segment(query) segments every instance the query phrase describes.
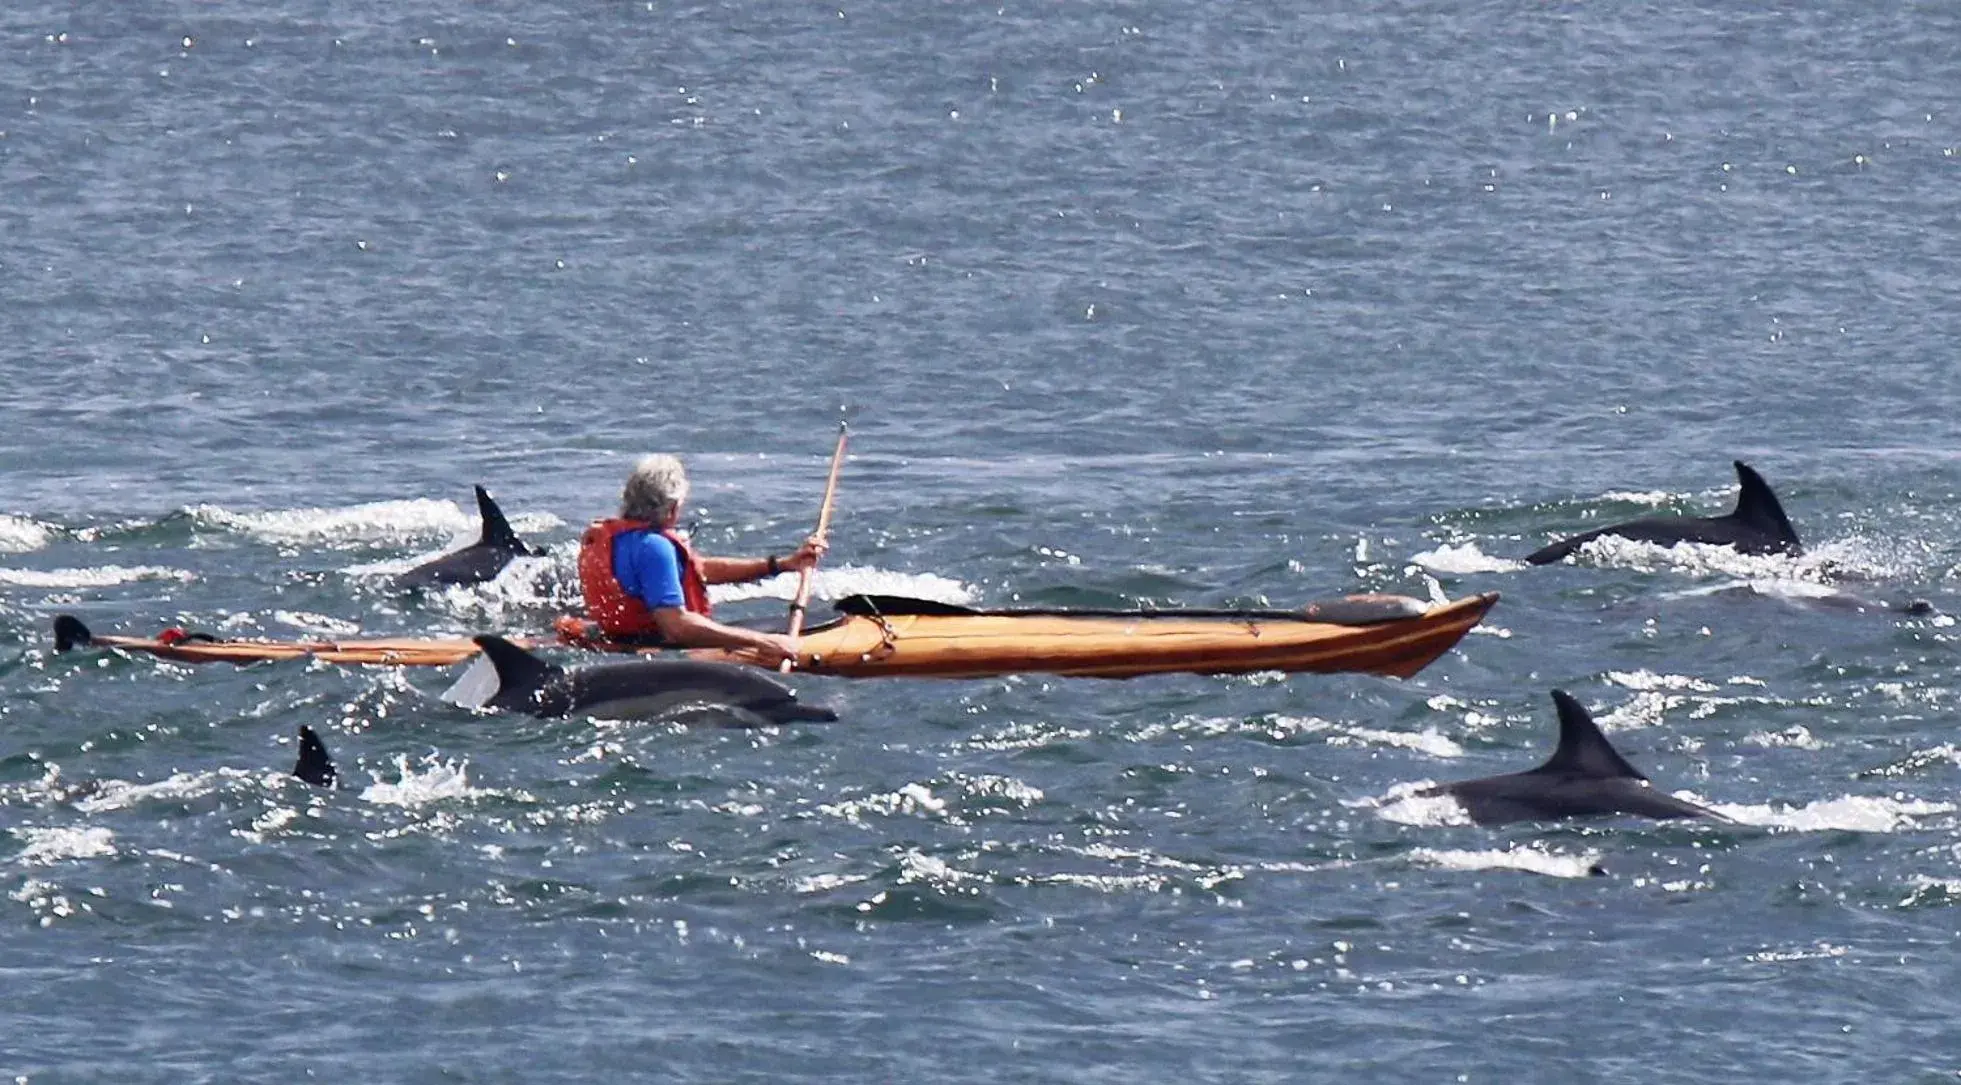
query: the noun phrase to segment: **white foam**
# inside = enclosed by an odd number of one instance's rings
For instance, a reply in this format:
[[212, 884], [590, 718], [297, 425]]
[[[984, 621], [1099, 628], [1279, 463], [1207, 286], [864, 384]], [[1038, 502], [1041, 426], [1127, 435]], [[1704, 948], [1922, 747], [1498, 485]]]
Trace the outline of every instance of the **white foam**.
[[583, 600], [579, 591], [574, 562], [575, 544], [546, 556], [513, 558], [491, 581], [473, 585], [451, 585], [424, 594], [426, 604], [481, 625], [501, 626], [527, 611], [550, 610], [583, 610]]
[[[476, 540], [481, 535], [481, 521], [454, 503], [426, 498], [377, 502], [345, 507], [240, 512], [202, 503], [187, 510], [195, 525], [238, 533], [275, 544], [402, 543], [438, 537], [451, 538], [453, 550]], [[530, 514], [510, 519], [518, 533], [545, 530], [563, 523], [551, 514]]]
[[1645, 690], [1639, 692], [1626, 704], [1595, 716], [1595, 722], [1603, 732], [1611, 732], [1646, 728], [1659, 725], [1666, 714], [1687, 704], [1690, 699], [1683, 695], [1666, 693], [1656, 690]]
[[1464, 575], [1482, 573], [1511, 572], [1527, 568], [1526, 562], [1484, 554], [1474, 541], [1461, 544], [1443, 544], [1433, 549], [1416, 554], [1410, 560], [1431, 572], [1449, 575]]
[[265, 843], [268, 839], [281, 832], [298, 820], [300, 813], [294, 808], [282, 806], [273, 806], [252, 820], [249, 829], [233, 829], [233, 835], [257, 843]]
[[1431, 827], [1469, 825], [1473, 823], [1467, 811], [1455, 798], [1447, 794], [1425, 795], [1421, 793], [1437, 786], [1434, 781], [1422, 780], [1396, 784], [1382, 797], [1353, 804], [1367, 807], [1371, 805], [1382, 819], [1402, 824]]
[[1599, 870], [1600, 853], [1594, 852], [1569, 854], [1550, 851], [1538, 846], [1524, 845], [1504, 849], [1460, 850], [1417, 849], [1408, 854], [1411, 861], [1453, 871], [1510, 870], [1564, 878], [1584, 878], [1592, 876]]
[[901, 884], [917, 882], [940, 888], [953, 888], [966, 883], [978, 883], [986, 880], [983, 876], [959, 869], [937, 857], [928, 855], [912, 848], [906, 848], [900, 853], [898, 861], [898, 880]]
[[1571, 560], [1648, 572], [1666, 569], [1698, 576], [1725, 576], [1747, 584], [1762, 583], [1787, 594], [1796, 590], [1792, 583], [1829, 584], [1837, 578], [1878, 579], [1901, 575], [1906, 570], [1899, 561], [1886, 555], [1882, 546], [1857, 537], [1814, 545], [1801, 555], [1749, 555], [1729, 546], [1688, 542], [1668, 547], [1609, 535], [1594, 539], [1580, 547]]
[[[829, 569], [820, 567], [812, 576], [812, 596], [827, 601], [855, 594], [883, 594], [961, 605], [971, 604], [975, 598], [973, 590], [959, 580], [928, 573], [907, 573], [862, 566], [847, 565]], [[718, 604], [760, 598], [793, 599], [799, 578], [794, 573], [785, 573], [775, 577], [742, 584], [711, 586], [711, 599]]]
[[1795, 807], [1770, 804], [1749, 805], [1713, 803], [1687, 792], [1677, 792], [1676, 797], [1705, 806], [1737, 822], [1750, 825], [1806, 831], [1845, 831], [1875, 833], [1889, 833], [1911, 825], [1916, 818], [1954, 812], [1954, 804], [1913, 800], [1903, 796], [1887, 797], [1846, 796], [1818, 801]]
[[78, 903], [65, 896], [59, 885], [28, 877], [17, 890], [9, 894], [10, 898], [26, 905], [39, 916], [39, 922], [42, 927], [51, 926], [56, 920], [72, 917], [80, 911], [93, 911], [86, 901]]
[[1042, 790], [1013, 777], [985, 774], [977, 776], [968, 776], [961, 774], [955, 777], [966, 796], [978, 799], [1000, 799], [1021, 807], [1031, 807], [1042, 802], [1045, 796]]
[[1825, 744], [1814, 736], [1808, 729], [1800, 725], [1794, 725], [1781, 731], [1774, 732], [1766, 731], [1752, 732], [1744, 737], [1743, 742], [1749, 744], [1768, 748], [1785, 747], [1814, 751], [1822, 749]]
[[947, 803], [935, 796], [929, 788], [919, 783], [908, 783], [896, 791], [868, 796], [863, 798], [818, 806], [821, 812], [850, 822], [862, 824], [867, 814], [886, 815], [904, 814], [918, 816], [946, 817]]
[[180, 773], [154, 783], [140, 784], [114, 779], [101, 780], [93, 794], [76, 802], [76, 808], [89, 813], [96, 813], [127, 809], [152, 800], [180, 801], [197, 797], [215, 790], [221, 775], [240, 776], [235, 770], [218, 772]]
[[827, 892], [869, 880], [869, 875], [860, 874], [850, 875], [834, 873], [825, 873], [795, 879], [791, 882], [793, 891], [801, 894], [820, 893]]
[[22, 553], [40, 549], [48, 545], [54, 537], [53, 528], [28, 518], [0, 513], [0, 553]]
[[59, 589], [101, 588], [149, 580], [171, 580], [187, 583], [197, 579], [196, 575], [187, 571], [155, 566], [126, 567], [110, 565], [91, 568], [40, 570], [0, 568], [0, 583], [32, 588]]
[[273, 613], [274, 619], [284, 624], [309, 633], [333, 637], [346, 637], [359, 634], [362, 628], [356, 623], [311, 612], [278, 610]]
[[1414, 750], [1437, 758], [1456, 758], [1464, 755], [1461, 745], [1432, 728], [1421, 732], [1404, 732], [1355, 727], [1345, 729], [1345, 734], [1330, 739], [1330, 744], [1342, 745], [1353, 744], [1373, 745]]
[[1146, 724], [1127, 738], [1134, 742], [1155, 741], [1169, 735], [1212, 737], [1241, 734], [1257, 734], [1278, 741], [1301, 735], [1323, 735], [1327, 745], [1361, 747], [1372, 746], [1413, 750], [1442, 758], [1460, 757], [1463, 753], [1461, 746], [1432, 727], [1418, 733], [1364, 727], [1315, 717], [1298, 717], [1282, 715], [1247, 717], [1186, 716], [1168, 723]]
[[1907, 893], [1899, 902], [1899, 906], [1908, 907], [1926, 903], [1937, 903], [1944, 904], [1961, 901], [1961, 879], [1951, 878], [1938, 878], [1923, 874], [1915, 874], [1906, 880]]
[[1602, 502], [1611, 502], [1647, 505], [1651, 507], [1658, 507], [1684, 496], [1670, 493], [1666, 491], [1610, 491], [1599, 496], [1598, 500]]
[[50, 827], [20, 826], [9, 830], [26, 844], [17, 859], [24, 865], [44, 865], [64, 860], [105, 857], [115, 854], [114, 835], [108, 828], [88, 826], [72, 826]]
[[1812, 946], [1786, 949], [1765, 949], [1746, 955], [1745, 960], [1754, 963], [1781, 963], [1808, 960], [1841, 958], [1848, 953], [1848, 947], [1835, 945], [1821, 941]]
[[1690, 676], [1662, 674], [1643, 669], [1638, 671], [1626, 672], [1610, 671], [1607, 676], [1610, 681], [1635, 691], [1688, 690], [1700, 692], [1714, 692], [1718, 687], [1704, 680]]
[[471, 787], [467, 778], [467, 760], [457, 761], [443, 760], [432, 755], [423, 758], [419, 768], [410, 764], [407, 755], [396, 755], [394, 765], [398, 779], [391, 783], [375, 773], [374, 782], [360, 794], [363, 800], [380, 805], [413, 807], [439, 801], [489, 794]]

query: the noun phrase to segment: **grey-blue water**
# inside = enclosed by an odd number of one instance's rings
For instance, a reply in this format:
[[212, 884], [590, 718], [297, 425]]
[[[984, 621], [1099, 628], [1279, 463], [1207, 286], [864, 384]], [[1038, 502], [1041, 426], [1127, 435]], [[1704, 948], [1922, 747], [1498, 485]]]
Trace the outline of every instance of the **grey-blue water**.
[[[14, 2], [0, 14], [0, 1072], [27, 1082], [337, 1081], [1938, 1081], [1961, 1069], [1954, 945], [1961, 898], [1961, 659], [1950, 620], [1836, 606], [1830, 592], [1961, 609], [1961, 273], [1961, 11], [1951, 5], [922, 3]], [[779, 552], [811, 527], [840, 407], [855, 432], [820, 597], [873, 588], [988, 603], [1290, 605], [1337, 592], [1505, 593], [1489, 624], [1418, 677], [799, 682], [845, 722], [781, 731], [475, 716], [435, 700], [451, 674], [284, 664], [237, 669], [48, 650], [53, 613], [132, 633], [178, 623], [242, 636], [539, 629], [571, 603], [578, 526], [610, 509], [632, 456], [665, 448], [690, 458], [697, 538], [711, 552]], [[1528, 767], [1550, 749], [1553, 686], [1572, 690], [1658, 785], [1716, 806], [1736, 822], [1474, 825], [1414, 786]], [[1637, 514], [1726, 507], [1739, 457], [1770, 479], [1811, 549], [1795, 561], [1611, 544], [1556, 568], [1515, 562], [1554, 536]], [[469, 537], [479, 480], [550, 553], [482, 588], [404, 599], [386, 575]], [[349, 785], [322, 793], [286, 776], [300, 724], [322, 732]], [[734, 612], [780, 608], [788, 579], [729, 597]]]

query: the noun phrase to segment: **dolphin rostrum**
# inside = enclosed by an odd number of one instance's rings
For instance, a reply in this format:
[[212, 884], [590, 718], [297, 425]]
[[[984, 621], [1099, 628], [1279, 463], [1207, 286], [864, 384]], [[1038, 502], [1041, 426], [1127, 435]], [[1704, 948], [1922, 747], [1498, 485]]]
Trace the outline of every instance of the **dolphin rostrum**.
[[1613, 747], [1581, 704], [1561, 689], [1552, 691], [1561, 724], [1558, 745], [1550, 760], [1530, 771], [1443, 784], [1419, 793], [1426, 797], [1446, 795], [1456, 800], [1477, 825], [1497, 825], [1511, 822], [1614, 815], [1632, 815], [1659, 819], [1700, 818], [1729, 821], [1720, 813], [1661, 793]]
[[338, 773], [324, 744], [310, 727], [302, 725], [298, 732], [299, 754], [291, 775], [311, 785], [332, 788], [335, 784]]
[[776, 724], [798, 721], [834, 722], [838, 715], [827, 707], [800, 704], [793, 689], [752, 669], [733, 664], [686, 660], [644, 658], [571, 669], [561, 668], [499, 637], [486, 635], [473, 638], [484, 654], [443, 694], [444, 701], [464, 707], [516, 710], [542, 717], [562, 717], [577, 713], [612, 719], [650, 718], [702, 707], [730, 711], [745, 722]]
[[504, 514], [482, 485], [476, 485], [475, 492], [482, 522], [481, 536], [475, 543], [426, 562], [395, 577], [392, 583], [396, 589], [408, 590], [445, 586], [479, 584], [495, 579], [512, 558], [519, 556], [536, 556], [542, 552], [527, 545], [515, 533]]
[[1529, 555], [1525, 561], [1538, 565], [1561, 561], [1595, 538], [1608, 535], [1669, 547], [1686, 542], [1733, 546], [1741, 553], [1757, 555], [1773, 554], [1800, 555], [1802, 544], [1772, 490], [1755, 470], [1741, 461], [1733, 461], [1741, 485], [1736, 508], [1727, 515], [1707, 518], [1674, 516], [1650, 517], [1607, 526], [1555, 542]]

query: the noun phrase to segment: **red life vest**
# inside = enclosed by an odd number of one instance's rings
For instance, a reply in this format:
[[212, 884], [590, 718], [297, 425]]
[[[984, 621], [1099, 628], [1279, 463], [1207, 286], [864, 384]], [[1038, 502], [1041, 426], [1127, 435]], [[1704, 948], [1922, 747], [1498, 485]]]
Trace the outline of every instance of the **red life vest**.
[[577, 563], [582, 592], [588, 613], [607, 634], [615, 636], [647, 636], [660, 634], [651, 611], [644, 602], [628, 593], [620, 583], [613, 567], [613, 542], [622, 532], [651, 530], [672, 543], [676, 550], [685, 609], [708, 617], [712, 609], [696, 555], [683, 537], [673, 531], [657, 530], [648, 522], [615, 518], [593, 522], [584, 533]]

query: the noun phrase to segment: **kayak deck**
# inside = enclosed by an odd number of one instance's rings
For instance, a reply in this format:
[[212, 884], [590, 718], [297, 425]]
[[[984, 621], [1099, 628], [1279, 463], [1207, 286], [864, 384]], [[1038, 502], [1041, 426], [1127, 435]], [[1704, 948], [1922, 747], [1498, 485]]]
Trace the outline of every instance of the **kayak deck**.
[[[1031, 672], [1080, 677], [1125, 678], [1155, 673], [1356, 672], [1409, 678], [1454, 646], [1498, 600], [1496, 592], [1431, 606], [1394, 596], [1398, 608], [1357, 615], [1341, 601], [1295, 611], [977, 611], [924, 603], [902, 613], [904, 600], [840, 601], [841, 617], [804, 632], [795, 669], [813, 674], [853, 677], [979, 678]], [[477, 655], [478, 645], [466, 638], [395, 638], [287, 641], [215, 639], [173, 631], [156, 638], [92, 634], [78, 621], [64, 614], [56, 620], [56, 650], [87, 644], [189, 663], [218, 662], [245, 663], [298, 659], [357, 665], [447, 666]], [[571, 645], [602, 651], [655, 653], [664, 650], [578, 636]], [[742, 651], [696, 650], [687, 654], [696, 658], [755, 664], [756, 658]], [[569, 642], [563, 637], [514, 641], [531, 649]]]
[[[850, 613], [801, 637], [796, 669], [806, 673], [853, 677], [981, 678], [1017, 673], [1043, 673], [1074, 677], [1125, 678], [1158, 673], [1238, 674], [1265, 671], [1326, 673], [1357, 672], [1409, 678], [1439, 657], [1473, 628], [1499, 599], [1494, 592], [1418, 610], [1416, 614], [1362, 623], [1319, 621], [1303, 612], [1204, 612], [1197, 616], [1175, 611], [1118, 613], [1050, 611], [889, 614]], [[690, 652], [698, 657], [755, 663], [745, 652]]]

